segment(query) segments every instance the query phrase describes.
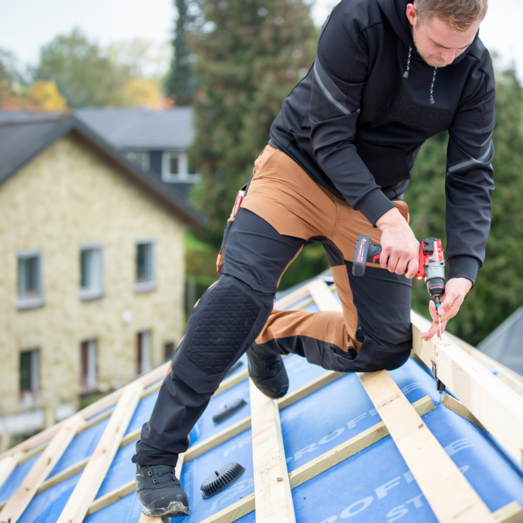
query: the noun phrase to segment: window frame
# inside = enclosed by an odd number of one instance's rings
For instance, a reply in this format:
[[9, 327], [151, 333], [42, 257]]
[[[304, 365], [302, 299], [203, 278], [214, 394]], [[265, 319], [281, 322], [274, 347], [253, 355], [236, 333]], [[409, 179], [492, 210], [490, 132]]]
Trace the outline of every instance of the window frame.
[[[196, 183], [202, 180], [201, 174], [188, 172], [189, 163], [187, 153], [183, 151], [170, 150], [162, 152], [162, 171], [161, 176], [163, 181], [169, 183]], [[170, 173], [170, 160], [172, 156], [178, 156], [179, 173]]]
[[[39, 250], [21, 250], [16, 252], [17, 268], [17, 295], [16, 306], [17, 310], [24, 310], [43, 307], [45, 305], [44, 286], [44, 255], [42, 250], [38, 249]], [[35, 257], [39, 259], [37, 275], [39, 296], [30, 298], [20, 296], [20, 278], [19, 261]]]
[[[127, 160], [131, 162], [134, 165], [145, 171], [150, 169], [150, 150], [141, 150], [127, 149], [122, 151]], [[131, 157], [136, 155], [143, 155], [142, 162], [138, 163], [135, 158]]]
[[[91, 339], [85, 340], [80, 343], [80, 356], [81, 360], [80, 365], [80, 381], [81, 393], [84, 394], [93, 392], [97, 390], [98, 370], [98, 339]], [[85, 383], [84, 384], [83, 363], [83, 357], [84, 345], [86, 346], [87, 358], [87, 371]]]
[[[31, 349], [24, 349], [19, 351], [19, 408], [22, 409], [34, 407], [36, 404], [40, 395], [41, 389], [41, 359], [40, 348], [33, 348]], [[30, 360], [29, 377], [30, 385], [34, 385], [27, 389], [22, 389], [21, 384], [21, 375], [22, 369], [21, 360], [23, 352], [31, 354]], [[32, 383], [34, 380], [35, 384]]]
[[[134, 292], [139, 293], [154, 290], [157, 288], [157, 272], [156, 268], [157, 258], [156, 252], [157, 248], [157, 243], [155, 238], [149, 238], [140, 238], [135, 241], [134, 271]], [[138, 268], [137, 265], [137, 253], [139, 245], [144, 245], [146, 244], [151, 245], [151, 280], [145, 281], [136, 281]]]
[[[152, 334], [150, 330], [144, 330], [138, 332], [136, 337], [137, 347], [137, 374], [142, 375], [150, 371], [152, 367], [151, 362]], [[145, 363], [148, 365], [144, 365], [144, 355], [147, 357]], [[143, 341], [146, 340], [146, 343]]]
[[[81, 301], [86, 301], [103, 298], [104, 294], [104, 251], [103, 244], [99, 242], [95, 243], [83, 243], [79, 245], [80, 266], [79, 268], [80, 272], [79, 283], [78, 296]], [[82, 251], [86, 251], [89, 250], [100, 250], [99, 273], [99, 288], [82, 288], [81, 285], [82, 270], [81, 263]]]

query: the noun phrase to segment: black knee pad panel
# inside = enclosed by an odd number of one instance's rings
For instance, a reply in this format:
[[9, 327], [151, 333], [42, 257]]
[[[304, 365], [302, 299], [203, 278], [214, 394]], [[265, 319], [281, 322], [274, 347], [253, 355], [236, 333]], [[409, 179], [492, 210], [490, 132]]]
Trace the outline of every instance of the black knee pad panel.
[[231, 276], [222, 274], [217, 284], [208, 289], [191, 315], [185, 337], [173, 356], [172, 365], [173, 372], [193, 390], [199, 394], [213, 393], [229, 369], [254, 341], [265, 324], [273, 306], [273, 295], [256, 292], [243, 282]]
[[245, 292], [237, 288], [226, 285], [218, 285], [211, 294], [200, 317], [187, 352], [192, 362], [208, 375], [214, 375], [223, 372], [227, 367], [237, 352], [252, 328], [261, 310], [260, 306]]

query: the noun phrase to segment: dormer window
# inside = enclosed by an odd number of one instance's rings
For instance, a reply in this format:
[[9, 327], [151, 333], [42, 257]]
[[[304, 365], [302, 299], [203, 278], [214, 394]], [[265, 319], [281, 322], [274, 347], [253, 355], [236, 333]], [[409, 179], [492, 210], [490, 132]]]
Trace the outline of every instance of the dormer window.
[[181, 151], [179, 152], [164, 152], [162, 158], [162, 178], [164, 182], [189, 183], [195, 183], [201, 180], [201, 175], [197, 173], [196, 169], [190, 165], [187, 154]]

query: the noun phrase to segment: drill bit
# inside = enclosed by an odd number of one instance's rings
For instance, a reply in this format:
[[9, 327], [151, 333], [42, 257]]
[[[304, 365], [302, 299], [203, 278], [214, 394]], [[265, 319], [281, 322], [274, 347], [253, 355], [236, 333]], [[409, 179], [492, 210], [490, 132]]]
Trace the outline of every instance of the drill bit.
[[[441, 321], [441, 317], [439, 313], [439, 308], [441, 304], [440, 297], [436, 295], [435, 300], [436, 312], [438, 317], [439, 329], [439, 335], [440, 343], [442, 340]], [[438, 379], [437, 382], [437, 389], [439, 392], [439, 401], [441, 404], [443, 393], [446, 389], [445, 385]]]
[[441, 342], [442, 340], [441, 322], [441, 318], [439, 314], [439, 308], [441, 304], [440, 299], [437, 295], [435, 298], [435, 300], [436, 312], [438, 317], [439, 327], [439, 338]]

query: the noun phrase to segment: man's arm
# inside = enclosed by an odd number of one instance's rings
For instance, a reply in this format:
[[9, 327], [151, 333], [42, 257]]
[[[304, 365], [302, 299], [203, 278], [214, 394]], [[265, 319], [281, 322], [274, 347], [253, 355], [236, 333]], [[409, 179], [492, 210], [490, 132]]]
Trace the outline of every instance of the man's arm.
[[394, 205], [383, 193], [370, 172], [358, 154], [356, 147], [353, 143], [363, 90], [368, 74], [367, 45], [363, 31], [358, 25], [358, 13], [345, 12], [343, 1], [334, 11], [323, 29], [319, 42], [314, 68], [314, 74], [310, 105], [311, 140], [316, 160], [351, 206], [362, 213], [370, 222], [382, 231], [382, 253], [380, 261], [382, 267], [398, 274], [407, 273], [408, 278], [414, 278], [418, 267], [418, 244], [411, 229]]
[[381, 216], [394, 207], [392, 203], [383, 193], [370, 172], [358, 154], [354, 141], [363, 91], [368, 75], [367, 43], [361, 26], [366, 15], [364, 3], [357, 7], [342, 1], [334, 10], [324, 27], [318, 43], [317, 54], [313, 68], [313, 81], [309, 111], [309, 118], [311, 125], [311, 141], [315, 159], [352, 208], [360, 211], [374, 225]]
[[493, 156], [492, 132], [495, 124], [495, 86], [494, 75], [490, 57], [485, 50], [480, 65], [471, 75], [468, 83], [471, 87], [464, 94], [462, 100], [449, 129], [449, 142], [447, 154], [446, 200], [447, 255], [449, 266], [449, 279], [446, 285], [442, 303], [438, 312], [431, 301], [429, 308], [433, 321], [429, 330], [421, 337], [428, 340], [438, 332], [438, 313], [442, 321], [442, 330], [446, 328], [446, 323], [457, 314], [464, 299], [473, 286], [479, 269], [483, 263], [491, 219], [491, 198], [494, 187], [492, 162]]

